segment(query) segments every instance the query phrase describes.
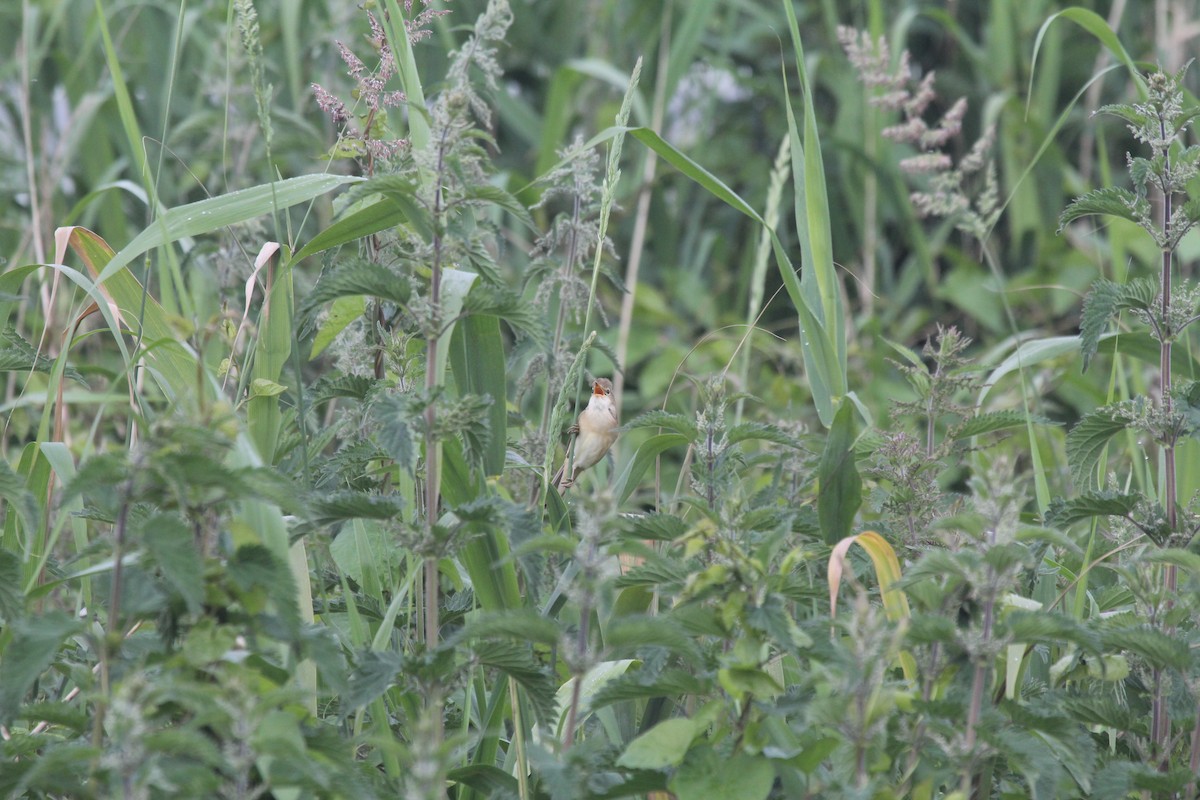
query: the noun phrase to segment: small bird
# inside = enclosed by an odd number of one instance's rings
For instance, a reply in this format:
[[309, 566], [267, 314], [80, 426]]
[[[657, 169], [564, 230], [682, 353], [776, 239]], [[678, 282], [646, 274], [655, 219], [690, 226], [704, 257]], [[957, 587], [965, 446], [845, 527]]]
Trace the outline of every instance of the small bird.
[[569, 428], [568, 432], [577, 436], [574, 448], [574, 454], [573, 467], [571, 477], [566, 477], [567, 462], [559, 469], [551, 482], [561, 493], [573, 485], [580, 473], [598, 463], [606, 454], [617, 438], [618, 421], [616, 407], [612, 394], [612, 385], [610, 379], [598, 378], [593, 383], [593, 390], [587, 406], [580, 414], [577, 423]]

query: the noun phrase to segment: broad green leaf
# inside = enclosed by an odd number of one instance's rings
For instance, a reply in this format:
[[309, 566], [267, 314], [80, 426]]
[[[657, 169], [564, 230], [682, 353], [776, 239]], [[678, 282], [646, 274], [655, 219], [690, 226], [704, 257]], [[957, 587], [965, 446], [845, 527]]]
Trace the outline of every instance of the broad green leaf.
[[764, 756], [739, 752], [730, 756], [718, 755], [710, 746], [695, 748], [673, 775], [668, 784], [671, 791], [678, 800], [765, 800], [769, 795], [776, 776], [775, 768], [770, 760]]
[[59, 648], [71, 644], [70, 638], [83, 627], [83, 623], [60, 611], [50, 611], [33, 618], [23, 618], [11, 624], [11, 638], [4, 650], [4, 658], [0, 662], [0, 724], [11, 725], [25, 694], [52, 663]]
[[337, 337], [344, 329], [364, 315], [366, 308], [365, 296], [360, 295], [339, 297], [330, 304], [329, 312], [313, 338], [313, 343], [309, 355], [310, 361], [318, 357]]
[[261, 185], [210, 198], [167, 210], [127, 245], [114, 255], [97, 276], [97, 283], [105, 284], [120, 270], [151, 249], [189, 237], [208, 233], [314, 199], [340, 186], [360, 181], [357, 177], [326, 174], [312, 174]]
[[192, 530], [180, 515], [173, 513], [161, 512], [153, 515], [143, 524], [143, 538], [150, 553], [166, 579], [185, 601], [190, 612], [196, 613], [200, 610], [204, 600], [204, 568], [196, 547]]
[[832, 422], [818, 468], [819, 493], [817, 501], [818, 513], [822, 534], [826, 542], [831, 544], [841, 540], [849, 534], [862, 501], [861, 492], [862, 483], [854, 458], [855, 425], [854, 420], [854, 406], [848, 402], [843, 402]]
[[385, 580], [390, 587], [390, 571], [398, 552], [395, 540], [388, 532], [388, 528], [373, 520], [357, 518], [351, 520], [329, 544], [330, 553], [339, 569], [354, 580], [370, 598], [382, 598]]
[[307, 257], [343, 244], [355, 241], [395, 226], [406, 219], [396, 204], [385, 198], [376, 200], [355, 208], [312, 238], [289, 259], [292, 264]]
[[1066, 441], [1066, 452], [1073, 480], [1077, 486], [1084, 487], [1091, 486], [1095, 478], [1094, 473], [1101, 456], [1110, 439], [1127, 427], [1126, 417], [1118, 412], [1119, 406], [1106, 406], [1098, 409], [1087, 415], [1068, 433]]
[[718, 680], [724, 690], [735, 698], [744, 698], [748, 695], [758, 698], [774, 698], [783, 692], [784, 688], [768, 673], [764, 670], [750, 667], [726, 667], [718, 670]]
[[687, 718], [676, 718], [663, 721], [631, 741], [617, 761], [617, 765], [632, 769], [663, 769], [679, 765], [686, 754], [693, 738], [699, 733], [696, 722]]
[[643, 475], [659, 455], [672, 448], [688, 446], [692, 439], [676, 433], [667, 433], [654, 436], [642, 443], [625, 469], [618, 477], [612, 489], [618, 498], [618, 503], [623, 503], [638, 487]]
[[[124, 338], [108, 304], [112, 303], [129, 329], [140, 334], [149, 361], [164, 392], [176, 398], [204, 390], [198, 383], [195, 352], [181, 341], [178, 332], [157, 300], [146, 293], [142, 286], [128, 270], [115, 271], [102, 286], [83, 286], [79, 278], [72, 277], [73, 271], [62, 270], [93, 296], [110, 329], [127, 365], [133, 362], [126, 350]], [[82, 227], [56, 229], [56, 262], [61, 263], [69, 247], [83, 261], [98, 285], [100, 275], [108, 271], [115, 254], [102, 238]]]
[[507, 444], [506, 357], [498, 318], [493, 316], [471, 315], [459, 321], [450, 340], [450, 353], [451, 368], [459, 394], [491, 398], [488, 413], [488, 436], [482, 460], [484, 474], [490, 476], [501, 475], [505, 465]]

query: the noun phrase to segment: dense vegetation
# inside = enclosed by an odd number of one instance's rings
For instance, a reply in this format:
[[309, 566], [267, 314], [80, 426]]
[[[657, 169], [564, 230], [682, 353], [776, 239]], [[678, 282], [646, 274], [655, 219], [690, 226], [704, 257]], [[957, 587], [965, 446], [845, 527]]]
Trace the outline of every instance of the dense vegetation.
[[[0, 252], [0, 366], [5, 372], [0, 469], [0, 792], [9, 797], [803, 798], [1195, 798], [1200, 777], [1200, 365], [1195, 348], [1200, 165], [1186, 57], [1190, 4], [835, 2], [372, 2], [23, 0], [0, 6]], [[612, 454], [561, 495], [549, 477], [571, 452], [569, 428], [596, 376], [612, 377], [624, 424]]]

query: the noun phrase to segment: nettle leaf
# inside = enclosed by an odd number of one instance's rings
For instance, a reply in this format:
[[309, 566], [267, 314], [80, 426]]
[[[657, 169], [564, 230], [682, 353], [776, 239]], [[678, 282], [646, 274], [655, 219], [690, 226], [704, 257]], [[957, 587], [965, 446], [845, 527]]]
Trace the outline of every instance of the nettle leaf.
[[529, 643], [537, 643], [552, 645], [558, 643], [559, 633], [556, 622], [530, 609], [516, 609], [499, 613], [482, 613], [474, 617], [460, 632], [459, 636], [463, 639], [513, 639]]
[[1056, 425], [1054, 421], [1044, 416], [1032, 414], [1017, 410], [1006, 410], [1002, 411], [982, 413], [965, 420], [953, 428], [949, 433], [949, 437], [954, 440], [961, 440], [984, 434], [1017, 428], [1024, 428], [1027, 422], [1042, 425]]
[[511, 213], [515, 218], [533, 232], [539, 234], [540, 232], [526, 208], [516, 197], [499, 187], [484, 183], [465, 187], [464, 198], [488, 202]]
[[1066, 444], [1066, 451], [1073, 479], [1078, 486], [1088, 485], [1105, 447], [1110, 439], [1127, 427], [1127, 418], [1121, 411], [1129, 404], [1124, 403], [1097, 409], [1083, 418], [1067, 435]]
[[352, 519], [371, 519], [382, 520], [393, 519], [403, 512], [403, 503], [396, 494], [383, 495], [362, 492], [338, 491], [319, 498], [311, 502], [312, 522], [318, 525], [328, 525]]
[[23, 614], [25, 609], [24, 594], [21, 588], [21, 558], [9, 550], [0, 549], [0, 619], [10, 622], [15, 620]]
[[542, 725], [552, 725], [556, 715], [556, 702], [557, 682], [546, 666], [535, 660], [527, 644], [489, 641], [476, 643], [472, 648], [472, 652], [483, 666], [493, 668], [516, 681], [526, 692], [525, 697], [532, 702], [537, 720]]
[[755, 422], [748, 422], [733, 426], [728, 431], [727, 437], [729, 444], [750, 440], [759, 440], [794, 448], [801, 448], [801, 443], [796, 438], [777, 426], [765, 423]]
[[311, 406], [318, 406], [331, 400], [340, 398], [356, 400], [362, 402], [366, 400], [368, 395], [380, 382], [376, 379], [355, 375], [340, 374], [331, 376], [324, 376], [314, 384], [307, 395], [306, 399]]
[[1117, 649], [1129, 651], [1143, 658], [1157, 668], [1169, 668], [1181, 671], [1187, 670], [1191, 662], [1190, 650], [1187, 642], [1149, 627], [1127, 627], [1101, 630], [1100, 635], [1103, 645], [1110, 649]]
[[379, 298], [401, 305], [407, 304], [411, 295], [411, 285], [409, 281], [383, 265], [356, 256], [339, 261], [338, 265], [322, 274], [299, 308], [298, 315], [302, 318], [308, 318], [321, 306], [338, 298], [352, 296], [366, 296]]
[[380, 444], [391, 458], [405, 471], [411, 471], [415, 466], [416, 455], [415, 440], [421, 435], [423, 428], [423, 414], [425, 404], [412, 394], [391, 394], [380, 399], [372, 409], [372, 414], [379, 426], [378, 439]]
[[1102, 492], [1091, 491], [1070, 499], [1058, 497], [1052, 500], [1046, 515], [1046, 522], [1057, 527], [1065, 528], [1077, 522], [1099, 516], [1116, 516], [1127, 517], [1133, 513], [1142, 498], [1139, 494], [1126, 494], [1106, 491]]
[[1123, 285], [1103, 279], [1096, 281], [1085, 299], [1080, 324], [1080, 347], [1083, 360], [1083, 371], [1087, 370], [1091, 360], [1097, 353], [1100, 339], [1110, 320], [1119, 312], [1125, 310], [1145, 310], [1152, 307], [1158, 294], [1158, 285], [1150, 278], [1137, 278]]
[[1133, 180], [1133, 185], [1137, 187], [1140, 195], [1145, 197], [1146, 191], [1146, 184], [1158, 175], [1162, 175], [1164, 163], [1162, 155], [1149, 158], [1138, 156], [1129, 161], [1129, 178]]
[[526, 335], [539, 347], [545, 346], [548, 340], [545, 318], [526, 300], [516, 292], [483, 283], [477, 283], [463, 300], [463, 313], [498, 317], [513, 329]]
[[0, 724], [9, 725], [17, 713], [21, 700], [38, 678], [51, 664], [59, 648], [70, 643], [69, 639], [83, 627], [82, 622], [63, 612], [54, 611], [35, 617], [25, 618], [11, 625], [8, 631], [12, 637], [4, 651], [4, 659], [0, 663]]
[[693, 662], [700, 660], [700, 655], [692, 638], [683, 633], [676, 624], [667, 618], [659, 616], [629, 616], [612, 620], [605, 632], [605, 646], [611, 650], [605, 657], [610, 658], [634, 657], [641, 647], [662, 647]]
[[348, 198], [366, 197], [377, 194], [386, 198], [405, 219], [411, 228], [426, 242], [432, 241], [434, 229], [432, 214], [419, 198], [417, 182], [413, 179], [403, 175], [393, 173], [376, 176], [353, 187], [347, 194]]
[[1100, 651], [1100, 640], [1094, 632], [1080, 625], [1067, 615], [1038, 611], [1026, 611], [1017, 609], [1009, 612], [1004, 616], [1004, 623], [1012, 640], [1025, 644], [1044, 644], [1058, 645], [1064, 642], [1071, 642], [1085, 651], [1094, 653]]
[[688, 530], [687, 524], [679, 517], [672, 514], [657, 513], [631, 514], [624, 516], [620, 519], [623, 531], [636, 538], [660, 541], [671, 541], [680, 537]]
[[1150, 219], [1150, 205], [1147, 199], [1129, 190], [1117, 186], [1098, 189], [1076, 198], [1060, 215], [1059, 232], [1070, 223], [1085, 216], [1096, 215], [1116, 216], [1139, 224]]
[[673, 587], [675, 591], [682, 589], [690, 573], [686, 566], [672, 561], [657, 561], [644, 563], [628, 570], [615, 581], [614, 588], [618, 589], [637, 586], [666, 588]]
[[490, 438], [489, 413], [492, 402], [490, 395], [467, 394], [456, 398], [443, 399], [438, 405], [435, 421], [435, 432], [439, 439], [457, 438], [461, 441], [466, 459], [471, 464], [480, 463]]
[[0, 459], [0, 497], [8, 503], [8, 513], [16, 513], [20, 518], [21, 523], [27, 530], [31, 530], [35, 527], [40, 516], [40, 508], [33, 494], [27, 489], [25, 479], [12, 470], [6, 461]]
[[699, 437], [699, 431], [692, 417], [660, 410], [652, 410], [643, 413], [624, 426], [628, 429], [649, 428], [665, 428], [694, 441]]
[[[53, 370], [55, 361], [40, 354], [14, 327], [9, 326], [0, 330], [0, 371], [33, 372], [49, 373]], [[86, 387], [87, 383], [80, 372], [70, 366], [63, 371], [66, 376]]]
[[592, 698], [589, 706], [593, 711], [618, 702], [659, 697], [673, 697], [687, 695], [704, 695], [712, 690], [711, 680], [703, 679], [683, 669], [668, 669], [652, 676], [647, 674], [645, 669], [632, 668], [623, 674], [612, 678], [603, 685]]
[[191, 529], [179, 513], [164, 512], [155, 514], [148, 518], [142, 526], [142, 538], [167, 582], [184, 600], [190, 613], [198, 612], [203, 604], [205, 591], [202, 560], [196, 547]]
[[1103, 114], [1120, 117], [1132, 128], [1136, 129], [1141, 128], [1150, 123], [1150, 118], [1131, 104], [1106, 104], [1097, 109], [1092, 116]]
[[373, 701], [389, 689], [396, 681], [397, 676], [404, 666], [404, 660], [401, 654], [388, 651], [375, 651], [367, 650], [359, 653], [349, 675], [346, 689], [340, 699], [340, 710], [343, 717], [347, 717], [357, 710]]
[[1131, 795], [1166, 797], [1178, 796], [1195, 776], [1187, 767], [1179, 767], [1162, 773], [1157, 764], [1116, 760], [1108, 763], [1096, 774], [1089, 798], [1093, 800], [1124, 800]]

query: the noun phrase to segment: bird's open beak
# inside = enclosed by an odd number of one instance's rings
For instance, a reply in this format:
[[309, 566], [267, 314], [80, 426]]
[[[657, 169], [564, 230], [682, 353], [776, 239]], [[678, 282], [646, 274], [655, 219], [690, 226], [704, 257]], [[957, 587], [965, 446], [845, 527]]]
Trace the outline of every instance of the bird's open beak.
[[599, 381], [595, 381], [593, 387], [593, 394], [597, 396], [602, 396], [606, 393]]

